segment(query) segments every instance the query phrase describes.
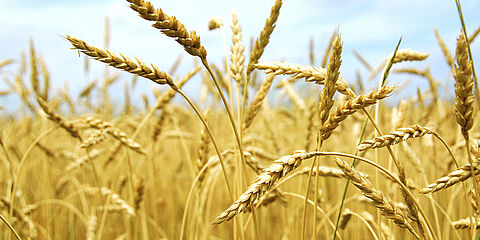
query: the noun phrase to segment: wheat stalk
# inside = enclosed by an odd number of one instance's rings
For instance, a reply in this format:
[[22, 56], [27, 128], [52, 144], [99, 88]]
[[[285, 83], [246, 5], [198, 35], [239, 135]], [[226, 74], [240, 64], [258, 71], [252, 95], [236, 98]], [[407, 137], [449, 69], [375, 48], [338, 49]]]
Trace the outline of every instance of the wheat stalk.
[[[170, 89], [158, 96], [156, 103], [153, 108], [154, 109], [156, 110], [163, 109], [165, 105], [169, 103], [173, 98], [176, 95], [177, 91], [173, 89]], [[175, 83], [175, 86], [179, 89], [183, 87], [194, 75], [200, 71], [201, 68], [202, 67], [198, 66], [188, 73], [181, 79]]]

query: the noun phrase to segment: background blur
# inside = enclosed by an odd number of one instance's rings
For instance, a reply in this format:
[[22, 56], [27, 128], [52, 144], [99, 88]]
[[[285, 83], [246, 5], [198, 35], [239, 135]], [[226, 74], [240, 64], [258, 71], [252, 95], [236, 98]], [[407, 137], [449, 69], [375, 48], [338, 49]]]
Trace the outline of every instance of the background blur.
[[[409, 48], [430, 53], [430, 57], [423, 63], [415, 63], [416, 66], [428, 64], [435, 78], [444, 82], [449, 79], [452, 85], [451, 75], [434, 35], [434, 26], [438, 29], [453, 54], [456, 39], [461, 28], [454, 1], [416, 0], [392, 1], [365, 1], [285, 0], [275, 30], [260, 62], [279, 61], [308, 64], [309, 42], [313, 36], [316, 64], [320, 64], [327, 43], [335, 28], [340, 30], [344, 46], [342, 57], [341, 75], [349, 82], [355, 82], [356, 71], [359, 70], [367, 86], [375, 86], [375, 81], [367, 81], [369, 73], [353, 54], [353, 50], [358, 51], [374, 68], [393, 51], [400, 37], [404, 37], [400, 48]], [[104, 47], [105, 16], [108, 16], [110, 24], [110, 50], [131, 57], [136, 57], [148, 63], [153, 63], [166, 72], [178, 56], [183, 55], [182, 63], [176, 74], [183, 75], [192, 68], [192, 58], [174, 41], [164, 36], [129, 8], [127, 1], [115, 0], [96, 1], [92, 0], [76, 1], [71, 0], [59, 1], [50, 0], [42, 1], [27, 0], [19, 1], [0, 0], [0, 60], [11, 58], [19, 59], [22, 51], [28, 54], [29, 38], [33, 39], [37, 51], [45, 60], [50, 71], [53, 88], [68, 88], [69, 93], [76, 94], [93, 79], [102, 79], [105, 64], [90, 61], [90, 72], [87, 77], [83, 70], [85, 62], [62, 36], [69, 34], [98, 47]], [[189, 29], [197, 32], [208, 53], [208, 60], [222, 66], [224, 47], [220, 30], [208, 31], [208, 20], [216, 16], [223, 20], [228, 50], [231, 44], [231, 14], [234, 9], [243, 28], [243, 41], [248, 53], [250, 38], [258, 36], [275, 0], [222, 1], [218, 0], [192, 1], [164, 1], [152, 0], [155, 6], [163, 9], [168, 15], [175, 16]], [[467, 28], [470, 35], [480, 24], [480, 0], [463, 0], [462, 5]], [[410, 79], [409, 87], [396, 96], [415, 94], [417, 86], [423, 89], [429, 88], [425, 80], [407, 75], [395, 75], [390, 79], [395, 83]], [[123, 80], [131, 78], [128, 74], [122, 74], [120, 79], [112, 89], [112, 97], [123, 98]], [[199, 81], [190, 81], [186, 86], [187, 92], [195, 98], [199, 95]], [[142, 79], [136, 87], [135, 93], [147, 92], [151, 95], [151, 83]], [[11, 76], [18, 70], [19, 61], [2, 69], [0, 74]], [[471, 45], [477, 67], [480, 60], [480, 40]], [[0, 104], [13, 106], [17, 103], [16, 96], [0, 98]], [[453, 95], [453, 89], [450, 85], [450, 91], [440, 90], [441, 94]], [[135, 94], [132, 101], [140, 101], [140, 94]], [[8, 88], [2, 80], [0, 90]]]

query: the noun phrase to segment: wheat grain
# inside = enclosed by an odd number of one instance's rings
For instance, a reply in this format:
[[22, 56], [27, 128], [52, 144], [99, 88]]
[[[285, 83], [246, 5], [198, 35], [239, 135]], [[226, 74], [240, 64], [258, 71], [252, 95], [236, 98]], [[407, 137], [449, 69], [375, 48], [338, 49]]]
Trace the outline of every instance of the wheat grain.
[[[157, 97], [157, 99], [156, 103], [153, 108], [156, 110], [162, 109], [163, 107], [171, 101], [177, 92], [177, 91], [173, 89], [170, 89], [165, 92]], [[201, 66], [198, 66], [188, 73], [177, 82], [176, 81], [175, 86], [179, 89], [183, 87], [194, 75], [200, 71]]]

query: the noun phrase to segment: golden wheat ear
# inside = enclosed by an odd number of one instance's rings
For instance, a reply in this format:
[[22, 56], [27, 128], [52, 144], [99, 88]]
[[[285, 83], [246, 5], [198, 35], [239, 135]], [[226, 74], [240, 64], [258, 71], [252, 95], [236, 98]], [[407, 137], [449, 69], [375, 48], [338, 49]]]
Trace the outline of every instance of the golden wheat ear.
[[200, 37], [196, 35], [196, 31], [188, 31], [182, 23], [173, 16], [166, 15], [160, 8], [155, 8], [150, 2], [142, 0], [127, 0], [130, 4], [130, 8], [137, 12], [139, 16], [149, 21], [156, 22], [151, 25], [155, 28], [160, 29], [161, 32], [167, 36], [175, 39], [178, 43], [184, 47], [185, 51], [193, 56], [197, 56], [202, 59], [206, 59], [207, 52], [200, 42]]
[[73, 48], [78, 50], [86, 55], [91, 57], [96, 60], [103, 62], [115, 68], [140, 76], [148, 79], [158, 84], [168, 84], [173, 88], [175, 85], [171, 76], [167, 73], [159, 70], [159, 68], [152, 64], [149, 65], [135, 58], [135, 60], [124, 56], [121, 54], [116, 54], [109, 51], [100, 49], [93, 46], [80, 39], [67, 35], [65, 38], [72, 44]]

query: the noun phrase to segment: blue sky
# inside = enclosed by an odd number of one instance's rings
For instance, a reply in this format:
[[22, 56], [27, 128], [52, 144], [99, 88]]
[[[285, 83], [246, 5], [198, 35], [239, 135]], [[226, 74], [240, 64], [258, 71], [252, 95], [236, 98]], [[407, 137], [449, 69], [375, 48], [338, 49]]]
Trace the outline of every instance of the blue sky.
[[[438, 28], [449, 48], [454, 51], [455, 42], [460, 30], [460, 23], [453, 0], [410, 0], [398, 1], [376, 0], [368, 1], [284, 0], [277, 26], [260, 62], [284, 60], [307, 65], [309, 40], [312, 36], [315, 41], [315, 54], [319, 63], [333, 29], [339, 28], [344, 44], [341, 73], [348, 82], [355, 82], [355, 70], [360, 70], [364, 79], [368, 77], [368, 72], [353, 55], [352, 51], [357, 50], [374, 66], [378, 65], [386, 56], [392, 52], [399, 38], [403, 37], [401, 47], [430, 52], [427, 62], [413, 65], [423, 69], [428, 64], [436, 78], [443, 81], [451, 78], [441, 52], [434, 35], [434, 27]], [[58, 89], [63, 87], [68, 83], [70, 92], [75, 93], [93, 79], [103, 77], [104, 64], [90, 61], [91, 73], [87, 77], [83, 72], [83, 61], [61, 36], [69, 34], [98, 47], [103, 47], [104, 23], [105, 16], [109, 16], [111, 28], [110, 50], [153, 63], [161, 69], [168, 70], [179, 54], [183, 54], [183, 61], [178, 73], [186, 73], [192, 66], [192, 60], [175, 41], [162, 35], [147, 22], [137, 16], [128, 6], [127, 1], [115, 0], [96, 1], [90, 0], [40, 1], [28, 0], [18, 1], [0, 0], [0, 20], [2, 32], [0, 36], [0, 60], [10, 58], [18, 59], [21, 52], [28, 51], [28, 38], [33, 38], [36, 48], [46, 61], [52, 76], [53, 86]], [[187, 1], [151, 1], [155, 6], [163, 9], [167, 14], [176, 16], [189, 29], [196, 30], [208, 52], [209, 61], [220, 64], [224, 53], [222, 39], [219, 31], [208, 31], [207, 26], [210, 18], [219, 17], [223, 19], [228, 47], [230, 47], [230, 26], [232, 9], [236, 12], [243, 29], [243, 42], [247, 47], [251, 36], [258, 36], [275, 0], [219, 1], [221, 0]], [[467, 28], [470, 33], [480, 25], [480, 0], [464, 0], [462, 2]], [[427, 89], [426, 81], [406, 75], [392, 77], [395, 83], [412, 78], [411, 85], [401, 95], [415, 93], [417, 86], [423, 89]], [[137, 92], [146, 92], [151, 95], [151, 82], [139, 81]], [[472, 46], [473, 54], [476, 62], [480, 61], [480, 40], [476, 40]], [[198, 81], [188, 84], [186, 89], [192, 96], [198, 96]], [[18, 63], [2, 70], [2, 74], [12, 76], [18, 68]], [[122, 80], [113, 87], [123, 91], [123, 79], [130, 79], [129, 74], [122, 74]], [[12, 98], [0, 98], [0, 106]], [[0, 91], [7, 87], [0, 81]], [[450, 88], [449, 95], [453, 95], [453, 89]], [[369, 86], [376, 85], [370, 81]], [[139, 93], [134, 98], [139, 99]]]

